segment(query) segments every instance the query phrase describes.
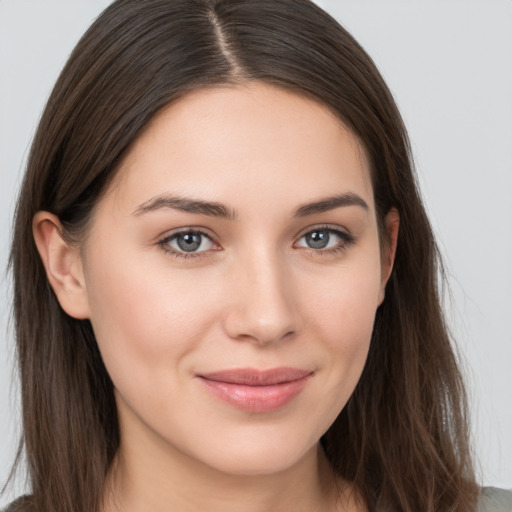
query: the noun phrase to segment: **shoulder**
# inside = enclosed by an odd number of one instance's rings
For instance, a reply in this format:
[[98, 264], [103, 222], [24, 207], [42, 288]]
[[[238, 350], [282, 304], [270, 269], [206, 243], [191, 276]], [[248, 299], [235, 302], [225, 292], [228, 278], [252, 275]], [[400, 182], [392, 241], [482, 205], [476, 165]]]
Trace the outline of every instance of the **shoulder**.
[[[506, 490], [493, 487], [483, 487], [477, 505], [476, 512], [512, 512], [512, 490]], [[14, 502], [6, 508], [0, 511], [1, 512], [32, 512], [33, 508], [29, 497], [22, 497]]]
[[28, 495], [23, 497], [19, 498], [4, 509], [3, 508], [0, 512], [33, 512], [34, 508], [33, 504]]
[[493, 487], [484, 487], [482, 490], [478, 503], [477, 512], [512, 512], [512, 490], [506, 490]]

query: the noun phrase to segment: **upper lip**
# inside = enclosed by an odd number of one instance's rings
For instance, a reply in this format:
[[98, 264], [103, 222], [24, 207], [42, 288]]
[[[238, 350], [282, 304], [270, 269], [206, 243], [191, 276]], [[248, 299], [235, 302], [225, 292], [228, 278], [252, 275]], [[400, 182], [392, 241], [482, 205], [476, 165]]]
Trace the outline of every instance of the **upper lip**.
[[281, 367], [263, 370], [248, 368], [231, 369], [215, 372], [198, 374], [198, 376], [209, 380], [220, 382], [235, 384], [254, 386], [266, 386], [291, 382], [301, 379], [312, 373], [310, 370], [306, 370], [288, 367]]

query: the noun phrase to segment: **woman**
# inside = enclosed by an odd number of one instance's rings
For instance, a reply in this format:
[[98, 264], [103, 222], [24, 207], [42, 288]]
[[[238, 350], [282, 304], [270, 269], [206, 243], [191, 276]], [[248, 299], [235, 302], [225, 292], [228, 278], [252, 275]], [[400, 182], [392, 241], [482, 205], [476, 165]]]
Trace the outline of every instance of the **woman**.
[[475, 510], [506, 510], [507, 493], [479, 497], [469, 453], [463, 388], [440, 308], [437, 287], [439, 260], [433, 236], [416, 188], [405, 130], [391, 95], [368, 56], [342, 28], [318, 7], [307, 1], [120, 0], [112, 4], [81, 39], [56, 84], [36, 134], [18, 204], [11, 261], [15, 285], [15, 315], [23, 397], [24, 441], [33, 493], [13, 506], [12, 510], [62, 511], [159, 510]]

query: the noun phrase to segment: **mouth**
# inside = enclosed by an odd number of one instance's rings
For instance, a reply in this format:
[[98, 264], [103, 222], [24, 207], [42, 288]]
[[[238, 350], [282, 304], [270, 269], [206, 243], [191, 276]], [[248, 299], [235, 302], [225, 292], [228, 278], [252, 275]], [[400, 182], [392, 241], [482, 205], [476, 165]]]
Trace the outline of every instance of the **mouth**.
[[242, 368], [202, 374], [196, 376], [215, 397], [239, 409], [251, 412], [269, 412], [279, 409], [287, 404], [300, 394], [309, 379], [313, 375], [313, 371], [293, 368], [277, 368], [266, 370], [260, 370], [249, 368]]

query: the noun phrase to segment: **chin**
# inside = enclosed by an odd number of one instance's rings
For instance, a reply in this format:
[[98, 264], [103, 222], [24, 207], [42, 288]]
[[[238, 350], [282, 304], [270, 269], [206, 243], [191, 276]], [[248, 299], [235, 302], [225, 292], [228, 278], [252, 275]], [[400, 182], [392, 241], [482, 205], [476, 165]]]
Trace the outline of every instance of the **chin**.
[[307, 443], [289, 438], [273, 438], [269, 435], [262, 436], [248, 436], [244, 439], [232, 439], [224, 443], [217, 443], [213, 446], [211, 445], [205, 450], [201, 450], [202, 454], [197, 453], [196, 457], [212, 468], [223, 473], [242, 476], [259, 476], [270, 475], [282, 472], [298, 464], [310, 456], [315, 456], [317, 441], [312, 441]]
[[274, 475], [278, 473], [284, 472], [302, 461], [300, 456], [293, 457], [281, 456], [279, 451], [276, 457], [276, 451], [272, 453], [243, 454], [241, 457], [238, 453], [231, 458], [227, 457], [216, 462], [216, 470], [226, 474], [241, 476], [257, 476]]

